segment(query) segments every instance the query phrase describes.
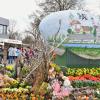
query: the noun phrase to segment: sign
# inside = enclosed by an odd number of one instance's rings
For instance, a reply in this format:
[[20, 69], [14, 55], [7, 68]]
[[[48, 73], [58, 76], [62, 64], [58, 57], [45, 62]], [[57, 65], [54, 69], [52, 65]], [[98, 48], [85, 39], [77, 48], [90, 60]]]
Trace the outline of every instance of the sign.
[[4, 45], [5, 44], [0, 42], [0, 45]]
[[39, 29], [42, 35], [46, 40], [53, 41], [54, 39], [58, 41], [62, 41], [60, 40], [64, 39], [65, 36], [66, 38], [68, 34], [93, 34], [95, 36], [100, 33], [100, 16], [96, 16], [89, 13], [89, 12], [78, 10], [67, 10], [63, 11], [60, 11], [52, 13], [44, 18], [41, 22], [39, 26]]
[[0, 42], [3, 42], [5, 40], [2, 38], [0, 38]]
[[60, 48], [56, 48], [54, 51], [57, 55], [62, 56], [65, 52], [65, 50]]
[[4, 42], [7, 43], [18, 44], [22, 44], [22, 41], [10, 39], [4, 39]]
[[[52, 51], [53, 50], [54, 53], [57, 54], [57, 55], [62, 56], [65, 53], [65, 49], [62, 49], [62, 48], [56, 48], [54, 46], [50, 46], [50, 50]], [[54, 50], [53, 50], [54, 49]]]
[[18, 44], [22, 44], [22, 41], [10, 39], [6, 39], [0, 38], [0, 42], [3, 43], [7, 43]]

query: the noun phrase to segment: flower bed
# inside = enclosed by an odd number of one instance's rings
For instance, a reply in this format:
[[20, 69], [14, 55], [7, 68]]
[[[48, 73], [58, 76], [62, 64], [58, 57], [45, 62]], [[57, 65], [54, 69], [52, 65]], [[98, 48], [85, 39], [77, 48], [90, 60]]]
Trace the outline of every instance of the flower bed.
[[[75, 96], [73, 97], [77, 99], [75, 100], [83, 100], [84, 97], [84, 100], [87, 100], [91, 98], [93, 99], [98, 98], [98, 100], [99, 100], [100, 93], [98, 93], [98, 91], [100, 92], [100, 90], [97, 91], [97, 89], [100, 89], [100, 68], [69, 68], [65, 67], [64, 70], [65, 73], [66, 71], [67, 78], [71, 81], [71, 85], [73, 86], [72, 96]], [[53, 64], [51, 63], [50, 65], [55, 69], [57, 74], [62, 71], [61, 68], [62, 67], [57, 66], [59, 65]], [[51, 71], [52, 73], [52, 70]]]
[[26, 99], [31, 100], [44, 100], [44, 97], [40, 95], [34, 94], [31, 92], [32, 87], [23, 82], [24, 83], [21, 83], [18, 81], [12, 78], [11, 78], [6, 75], [2, 76], [4, 75], [0, 75], [1, 80], [0, 81], [0, 100], [1, 100], [2, 97], [2, 100], [7, 100], [5, 99], [10, 100], [28, 100]]
[[[25, 83], [20, 83], [19, 81], [9, 77], [6, 75], [1, 75], [0, 73], [0, 80], [2, 84], [1, 83], [0, 93], [0, 97], [4, 100], [8, 99], [11, 100], [28, 100], [44, 100], [45, 97], [45, 100], [48, 100], [53, 97], [58, 99], [59, 98], [70, 98], [68, 97], [72, 94], [74, 95], [74, 93], [70, 93], [75, 89], [78, 88], [90, 87], [91, 88], [100, 89], [100, 68], [89, 68], [91, 69], [85, 68], [67, 68], [67, 70], [65, 70], [68, 76], [63, 75], [61, 68], [57, 65], [52, 63], [50, 63], [51, 68], [49, 69], [48, 76], [49, 81], [48, 82], [44, 82], [38, 87], [32, 87]], [[12, 73], [13, 71], [13, 67], [9, 66], [7, 66], [6, 69], [7, 71]], [[97, 92], [96, 94], [99, 98], [100, 94], [100, 93]], [[24, 70], [22, 71], [26, 73], [27, 71], [26, 69], [22, 69]], [[13, 75], [8, 75], [11, 76]], [[35, 88], [37, 89], [32, 89]], [[66, 100], [68, 99], [64, 99]]]
[[99, 76], [100, 78], [100, 68], [67, 68], [66, 73], [68, 76], [77, 76], [89, 74], [93, 76]]
[[99, 76], [97, 77], [87, 74], [85, 75], [79, 76], [73, 77], [75, 76], [68, 76], [68, 77], [70, 81], [79, 80], [84, 80], [82, 81], [87, 80], [96, 81], [100, 82], [100, 77]]
[[16, 88], [11, 89], [9, 88], [3, 88], [1, 89], [0, 90], [0, 96], [3, 100], [10, 99], [14, 99], [18, 100], [18, 98], [22, 98], [22, 100], [26, 100], [24, 99], [28, 96], [26, 94], [30, 91], [28, 89], [18, 88], [20, 89]]
[[28, 100], [26, 99], [31, 100], [44, 100], [44, 97], [39, 95], [35, 95], [28, 90], [29, 89], [19, 88], [20, 89], [16, 88], [11, 89], [9, 88], [4, 88], [0, 89], [0, 98], [3, 100]]

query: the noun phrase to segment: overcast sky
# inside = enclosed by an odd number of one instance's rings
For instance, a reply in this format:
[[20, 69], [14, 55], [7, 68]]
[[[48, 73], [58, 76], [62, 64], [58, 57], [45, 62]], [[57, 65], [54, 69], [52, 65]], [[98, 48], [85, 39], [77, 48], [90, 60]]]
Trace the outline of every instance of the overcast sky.
[[36, 8], [37, 10], [38, 8], [35, 3], [35, 0], [0, 0], [0, 17], [3, 17], [9, 19], [13, 19], [17, 21], [18, 28], [17, 26], [17, 28], [22, 31], [24, 28], [24, 27], [28, 26], [25, 24], [28, 24], [28, 17], [31, 13], [32, 15], [33, 10], [34, 12]]
[[[21, 31], [22, 31], [27, 27], [28, 23], [29, 22], [28, 17], [31, 13], [37, 9], [39, 9], [38, 5], [37, 7], [35, 1], [36, 0], [0, 0], [0, 17], [3, 17], [9, 19], [13, 19], [17, 21], [18, 28], [17, 26], [17, 28]], [[87, 5], [86, 7], [92, 11], [98, 13], [100, 13], [99, 10], [100, 12], [99, 7], [99, 3], [97, 2], [100, 2], [100, 0], [86, 0]], [[41, 0], [37, 0], [39, 1]]]

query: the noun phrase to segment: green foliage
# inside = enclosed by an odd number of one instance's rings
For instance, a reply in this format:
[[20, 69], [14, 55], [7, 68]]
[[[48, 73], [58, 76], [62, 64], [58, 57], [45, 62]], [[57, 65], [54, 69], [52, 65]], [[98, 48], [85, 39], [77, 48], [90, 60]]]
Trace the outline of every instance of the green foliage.
[[64, 39], [66, 37], [63, 33], [62, 35], [62, 39]]
[[7, 70], [6, 75], [8, 75], [8, 76], [13, 78], [15, 75], [15, 71], [12, 72], [8, 71]]
[[54, 41], [53, 37], [48, 37], [48, 41], [47, 39], [48, 42], [53, 42]]
[[55, 69], [55, 71], [59, 73], [60, 71], [61, 73], [61, 68], [58, 66], [56, 66]]
[[0, 64], [0, 68], [4, 67], [4, 65], [2, 64]]
[[100, 57], [100, 49], [96, 48], [91, 48], [93, 49], [89, 48], [70, 48], [71, 51], [77, 54], [88, 55], [86, 56], [96, 57]]
[[57, 43], [61, 42], [61, 35], [60, 35], [56, 37], [56, 41]]
[[50, 42], [52, 42], [52, 44], [55, 40], [56, 43], [60, 43], [61, 41], [62, 40], [67, 36], [63, 34], [58, 34], [60, 35], [56, 35], [54, 36], [48, 37], [47, 41]]
[[49, 83], [43, 82], [40, 87], [39, 89], [39, 93], [42, 94], [42, 95], [47, 93], [47, 90], [48, 84]]
[[4, 65], [2, 64], [0, 64], [0, 73], [3, 73], [5, 69]]
[[88, 81], [73, 81], [72, 84], [72, 86], [76, 88], [87, 87], [89, 86], [90, 87], [100, 88], [100, 82]]
[[83, 34], [86, 34], [86, 32], [83, 32]]
[[93, 28], [93, 27], [90, 27], [90, 31], [92, 34]]
[[97, 28], [94, 28], [93, 35], [95, 38], [97, 33], [96, 29]]
[[94, 95], [95, 93], [95, 95], [98, 99], [99, 100], [100, 100], [100, 93], [98, 93], [95, 91]]
[[72, 34], [72, 29], [69, 29], [66, 31], [70, 34]]
[[74, 76], [75, 74], [75, 70], [74, 70], [70, 68], [68, 68], [66, 72], [66, 74], [70, 76]]
[[19, 87], [25, 88], [29, 89], [30, 87], [28, 83], [24, 82], [23, 82], [19, 84]]
[[24, 76], [28, 74], [30, 70], [28, 67], [23, 67], [21, 71], [22, 75]]

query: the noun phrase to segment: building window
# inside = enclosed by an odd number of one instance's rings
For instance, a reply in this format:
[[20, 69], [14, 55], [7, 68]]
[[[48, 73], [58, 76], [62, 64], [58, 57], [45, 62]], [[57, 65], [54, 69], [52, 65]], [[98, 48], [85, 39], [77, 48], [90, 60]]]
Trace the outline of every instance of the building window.
[[0, 25], [0, 34], [3, 34], [3, 25]]
[[7, 34], [7, 26], [3, 26], [3, 33], [6, 34]]

